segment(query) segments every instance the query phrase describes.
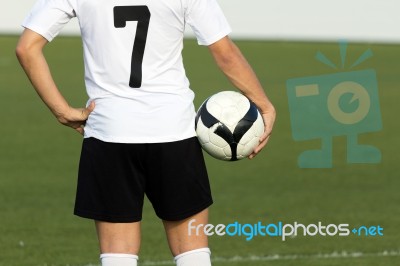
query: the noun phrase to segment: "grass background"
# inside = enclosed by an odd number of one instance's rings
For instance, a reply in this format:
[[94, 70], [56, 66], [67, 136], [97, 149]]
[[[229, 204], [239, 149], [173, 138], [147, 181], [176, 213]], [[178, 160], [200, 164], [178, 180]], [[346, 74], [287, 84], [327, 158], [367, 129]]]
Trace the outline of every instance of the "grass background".
[[[308, 237], [300, 236], [283, 241], [272, 237], [257, 237], [250, 242], [241, 237], [209, 237], [216, 265], [395, 265], [400, 265], [400, 207], [400, 173], [400, 166], [397, 154], [400, 147], [398, 118], [400, 93], [400, 45], [349, 44], [347, 61], [349, 66], [368, 48], [372, 49], [374, 56], [353, 70], [373, 69], [377, 72], [383, 127], [380, 132], [361, 134], [360, 142], [376, 146], [382, 151], [382, 162], [378, 164], [347, 164], [345, 156], [346, 148], [346, 137], [334, 138], [334, 166], [330, 169], [300, 169], [297, 165], [297, 156], [304, 150], [319, 147], [319, 141], [296, 142], [292, 139], [285, 83], [287, 79], [333, 73], [348, 70], [333, 70], [314, 59], [316, 52], [321, 51], [336, 63], [340, 63], [339, 46], [335, 43], [236, 41], [256, 71], [269, 96], [277, 108], [278, 116], [272, 138], [267, 148], [253, 161], [245, 160], [233, 163], [217, 161], [206, 155], [215, 203], [212, 207], [210, 223], [214, 224], [235, 222], [246, 223], [264, 222], [305, 223], [347, 223], [351, 226], [378, 225], [384, 228], [384, 237]], [[0, 266], [27, 265], [98, 265], [97, 240], [92, 222], [72, 215], [81, 137], [73, 131], [58, 124], [36, 95], [18, 64], [14, 54], [17, 38], [13, 36], [0, 36], [0, 43], [0, 227]], [[56, 81], [71, 105], [83, 106], [88, 98], [84, 91], [81, 39], [70, 37], [59, 37], [45, 49]], [[196, 93], [196, 107], [212, 93], [233, 88], [215, 66], [206, 48], [198, 47], [194, 40], [185, 40], [184, 59], [192, 88]], [[162, 226], [146, 201], [143, 224], [143, 243], [140, 255], [142, 266], [157, 261], [171, 261]], [[346, 252], [355, 255], [348, 258], [334, 258], [334, 252]], [[248, 260], [244, 262], [231, 260], [235, 255]], [[392, 255], [383, 256], [385, 251], [393, 251]], [[317, 254], [332, 254], [328, 258]], [[277, 254], [281, 257], [270, 257]]]

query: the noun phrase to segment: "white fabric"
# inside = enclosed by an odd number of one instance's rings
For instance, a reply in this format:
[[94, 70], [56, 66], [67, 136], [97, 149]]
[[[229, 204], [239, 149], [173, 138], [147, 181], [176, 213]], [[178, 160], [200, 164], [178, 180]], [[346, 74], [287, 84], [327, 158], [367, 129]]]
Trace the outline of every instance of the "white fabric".
[[[183, 37], [186, 23], [191, 26], [200, 45], [210, 45], [229, 34], [230, 28], [216, 0], [50, 0], [39, 0], [25, 20], [22, 25], [40, 34], [50, 41], [54, 38], [71, 18], [78, 17], [83, 41], [85, 70], [85, 80], [89, 101], [95, 101], [96, 107], [88, 119], [85, 129], [85, 137], [95, 137], [104, 141], [128, 143], [151, 143], [181, 140], [195, 135], [194, 124], [195, 111], [193, 104], [194, 93], [190, 88], [182, 61]], [[146, 40], [141, 67], [142, 71], [142, 81], [140, 88], [133, 88], [129, 86], [132, 52], [139, 47], [135, 41], [141, 33]], [[150, 16], [147, 34], [137, 30], [138, 23], [130, 10], [127, 14], [126, 23], [117, 27], [115, 23], [117, 17], [122, 16], [114, 14], [116, 6], [125, 8], [133, 6], [138, 15], [145, 14], [142, 7], [147, 6]]]
[[100, 255], [101, 265], [104, 266], [137, 266], [138, 256], [129, 254], [121, 254], [109, 253], [105, 253]]
[[200, 249], [192, 250], [181, 254], [176, 256], [174, 259], [176, 263], [177, 266], [211, 266], [211, 261], [210, 256], [211, 252], [209, 248], [202, 248]]

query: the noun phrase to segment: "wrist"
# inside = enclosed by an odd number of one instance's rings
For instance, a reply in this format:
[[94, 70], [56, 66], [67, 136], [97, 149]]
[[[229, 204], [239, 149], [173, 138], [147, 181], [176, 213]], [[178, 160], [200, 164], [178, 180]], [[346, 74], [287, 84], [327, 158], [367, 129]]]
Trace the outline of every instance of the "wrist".
[[64, 122], [68, 121], [68, 116], [71, 107], [67, 104], [62, 104], [64, 105], [55, 106], [52, 108], [50, 108], [53, 114], [60, 123], [66, 123]]

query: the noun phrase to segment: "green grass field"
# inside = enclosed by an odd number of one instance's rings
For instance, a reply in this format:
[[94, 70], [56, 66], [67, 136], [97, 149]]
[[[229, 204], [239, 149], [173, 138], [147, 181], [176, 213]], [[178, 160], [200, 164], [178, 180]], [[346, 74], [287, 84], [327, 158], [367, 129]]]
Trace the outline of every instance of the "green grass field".
[[[347, 223], [351, 226], [370, 226], [379, 225], [384, 228], [384, 236], [311, 237], [302, 235], [282, 241], [279, 237], [257, 237], [247, 242], [244, 237], [212, 236], [210, 240], [215, 266], [312, 265], [400, 265], [400, 216], [400, 167], [398, 151], [400, 147], [398, 118], [400, 93], [400, 45], [362, 44], [349, 44], [348, 63], [352, 63], [368, 48], [372, 49], [374, 56], [352, 70], [375, 69], [377, 73], [383, 130], [360, 135], [360, 142], [377, 146], [382, 151], [382, 161], [378, 164], [346, 164], [346, 137], [334, 137], [333, 158], [333, 169], [302, 169], [297, 166], [297, 157], [302, 151], [320, 146], [319, 140], [297, 142], [292, 139], [286, 87], [286, 79], [334, 73], [350, 69], [333, 70], [314, 59], [316, 52], [321, 51], [336, 63], [340, 64], [339, 49], [337, 43], [314, 43], [238, 41], [238, 44], [253, 66], [278, 112], [278, 118], [268, 147], [254, 161], [245, 160], [233, 163], [221, 162], [206, 156], [215, 202], [211, 209], [211, 224], [274, 222], [311, 224], [321, 222], [325, 224]], [[0, 106], [1, 110], [0, 137], [0, 266], [98, 265], [97, 240], [92, 222], [72, 216], [81, 137], [73, 131], [58, 124], [34, 92], [13, 54], [17, 37], [3, 36], [0, 40]], [[73, 106], [83, 106], [86, 102], [83, 79], [83, 70], [81, 42], [78, 38], [59, 37], [46, 50], [57, 84]], [[212, 93], [233, 88], [214, 65], [206, 49], [198, 46], [193, 40], [186, 40], [184, 52], [187, 72], [196, 95], [196, 107]], [[146, 202], [143, 224], [143, 241], [139, 265], [173, 265], [161, 224], [154, 214], [150, 205]]]

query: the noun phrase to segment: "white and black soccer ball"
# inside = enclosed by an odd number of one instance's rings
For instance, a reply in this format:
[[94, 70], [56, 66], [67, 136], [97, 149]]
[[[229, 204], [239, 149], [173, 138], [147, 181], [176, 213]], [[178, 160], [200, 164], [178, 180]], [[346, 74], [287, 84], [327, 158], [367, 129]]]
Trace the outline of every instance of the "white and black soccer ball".
[[236, 161], [248, 157], [259, 143], [259, 140], [264, 131], [264, 125], [263, 120], [256, 106], [246, 97], [240, 93], [233, 91], [223, 91], [213, 95], [204, 101], [197, 112], [195, 121], [197, 137], [203, 149], [213, 157], [221, 160], [230, 161]]

